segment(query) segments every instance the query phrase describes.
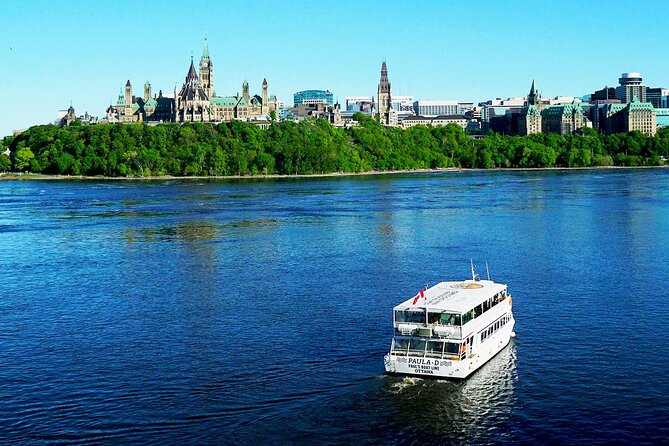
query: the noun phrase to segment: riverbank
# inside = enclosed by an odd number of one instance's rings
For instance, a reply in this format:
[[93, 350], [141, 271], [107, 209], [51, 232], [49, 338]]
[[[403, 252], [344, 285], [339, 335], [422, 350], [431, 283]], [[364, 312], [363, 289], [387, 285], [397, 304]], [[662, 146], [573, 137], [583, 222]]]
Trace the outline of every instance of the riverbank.
[[406, 129], [387, 128], [361, 114], [358, 125], [347, 129], [334, 127], [324, 120], [273, 123], [266, 131], [250, 123], [238, 121], [216, 125], [197, 123], [180, 125], [162, 124], [154, 127], [139, 125], [64, 126], [36, 126], [1, 143], [11, 151], [12, 157], [0, 156], [0, 171], [29, 172], [85, 178], [199, 178], [292, 177], [317, 172], [351, 175], [355, 172], [374, 174], [452, 169], [537, 168], [609, 166], [652, 166], [664, 164], [669, 158], [669, 128], [659, 130], [655, 136], [649, 136], [636, 132], [606, 135], [590, 129], [583, 129], [574, 135], [536, 134], [525, 136], [503, 136], [492, 133], [480, 139], [472, 139], [460, 127], [455, 125], [431, 127], [417, 126]]
[[559, 171], [582, 170], [615, 170], [648, 169], [660, 169], [669, 168], [669, 164], [661, 166], [607, 166], [573, 167], [527, 168], [492, 168], [488, 169], [472, 168], [447, 168], [400, 170], [354, 172], [341, 172], [314, 174], [284, 175], [285, 174], [209, 176], [173, 176], [169, 175], [153, 176], [126, 176], [122, 177], [71, 175], [58, 175], [27, 173], [0, 173], [0, 181], [7, 181], [11, 180], [20, 181], [24, 180], [47, 181], [87, 180], [108, 181], [143, 180], [151, 181], [162, 180], [213, 180], [248, 179], [289, 179], [335, 177], [382, 175], [429, 173], [454, 172], [478, 172], [501, 171]]

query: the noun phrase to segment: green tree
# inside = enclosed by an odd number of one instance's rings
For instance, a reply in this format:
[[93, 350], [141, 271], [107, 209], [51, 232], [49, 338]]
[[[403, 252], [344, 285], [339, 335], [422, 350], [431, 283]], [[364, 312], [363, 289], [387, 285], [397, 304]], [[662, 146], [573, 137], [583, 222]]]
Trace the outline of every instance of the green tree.
[[11, 170], [11, 160], [9, 156], [1, 152], [0, 157], [0, 172], [7, 172]]
[[16, 171], [22, 171], [29, 167], [31, 160], [33, 160], [35, 156], [32, 151], [29, 147], [23, 147], [16, 151], [14, 159], [14, 166]]

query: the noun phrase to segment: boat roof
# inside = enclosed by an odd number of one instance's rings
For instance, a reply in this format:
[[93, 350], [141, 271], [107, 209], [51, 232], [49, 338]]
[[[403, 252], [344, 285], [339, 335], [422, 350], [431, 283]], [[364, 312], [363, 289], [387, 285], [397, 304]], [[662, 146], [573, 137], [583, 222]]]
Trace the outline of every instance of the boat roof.
[[466, 281], [443, 282], [431, 287], [424, 291], [424, 298], [419, 298], [414, 305], [415, 296], [394, 307], [394, 310], [421, 310], [427, 308], [431, 310], [446, 311], [454, 313], [463, 313], [470, 310], [484, 301], [507, 288], [507, 285], [488, 280], [464, 280]]

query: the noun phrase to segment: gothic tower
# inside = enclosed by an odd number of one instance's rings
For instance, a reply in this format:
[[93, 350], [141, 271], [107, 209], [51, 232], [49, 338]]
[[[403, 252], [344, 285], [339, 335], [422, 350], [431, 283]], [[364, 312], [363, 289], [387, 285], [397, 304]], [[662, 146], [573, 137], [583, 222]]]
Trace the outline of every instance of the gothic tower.
[[539, 101], [541, 97], [538, 90], [535, 89], [535, 81], [533, 80], [531, 88], [527, 97], [527, 101], [528, 105], [538, 105]]
[[130, 82], [130, 80], [127, 80], [125, 87], [125, 107], [131, 107], [132, 105], [132, 86]]
[[204, 42], [203, 53], [200, 62], [200, 82], [208, 98], [212, 98], [214, 93], [213, 84], [213, 64], [210, 58], [207, 39], [206, 36]]
[[196, 121], [203, 122], [210, 121], [211, 109], [211, 103], [201, 83], [196, 71], [192, 57], [189, 70], [181, 90], [175, 97], [176, 111], [176, 122]]
[[145, 102], [149, 100], [152, 96], [151, 91], [151, 86], [148, 80], [147, 81], [144, 86], [144, 100]]
[[250, 99], [249, 89], [249, 85], [247, 81], [245, 80], [242, 85], [242, 95], [244, 100], [248, 102]]
[[266, 116], [269, 112], [268, 91], [268, 85], [265, 77], [262, 84], [262, 98], [261, 113]]
[[378, 112], [380, 119], [383, 123], [388, 124], [387, 120], [388, 111], [392, 108], [391, 93], [392, 89], [388, 77], [386, 62], [384, 61], [382, 64], [380, 81], [378, 87]]

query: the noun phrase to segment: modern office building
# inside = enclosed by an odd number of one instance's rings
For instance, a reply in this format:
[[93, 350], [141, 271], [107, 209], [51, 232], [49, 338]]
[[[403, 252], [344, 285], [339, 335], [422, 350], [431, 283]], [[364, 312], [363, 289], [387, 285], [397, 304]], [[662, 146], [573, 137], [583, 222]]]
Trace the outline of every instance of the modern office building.
[[669, 108], [655, 108], [656, 118], [656, 124], [657, 128], [662, 128], [669, 127]]
[[646, 97], [647, 101], [653, 104], [654, 108], [669, 108], [669, 89], [661, 88], [646, 88]]
[[463, 130], [467, 128], [469, 122], [468, 118], [462, 115], [444, 115], [442, 116], [433, 117], [415, 116], [409, 116], [399, 122], [399, 125], [404, 128], [409, 128], [417, 125], [436, 126], [445, 126], [451, 124], [459, 125]]
[[516, 134], [518, 130], [517, 125], [518, 121], [518, 117], [522, 109], [526, 104], [525, 98], [515, 97], [511, 97], [504, 100], [498, 98], [479, 103], [480, 111], [481, 127], [483, 132], [493, 131], [502, 134]]
[[458, 102], [458, 110], [457, 114], [462, 115], [466, 114], [466, 113], [471, 111], [475, 109], [475, 104], [472, 102]]
[[294, 93], [294, 106], [296, 107], [302, 104], [321, 104], [334, 105], [334, 100], [333, 93], [328, 90], [306, 90]]
[[629, 103], [633, 101], [635, 97], [642, 103], [646, 102], [646, 86], [644, 86], [641, 74], [637, 72], [627, 72], [622, 74], [619, 80], [620, 85], [615, 90], [617, 99], [624, 103]]
[[452, 100], [418, 100], [413, 103], [414, 113], [419, 116], [430, 117], [435, 117], [441, 115], [453, 115], [458, 114], [458, 101]]
[[414, 98], [411, 96], [392, 96], [392, 102], [393, 108], [397, 114], [399, 119], [409, 116], [414, 115], [414, 110], [413, 106]]
[[602, 90], [598, 90], [591, 94], [589, 98], [591, 102], [603, 100], [607, 100], [616, 99], [616, 89], [613, 87], [604, 87]]
[[350, 96], [345, 98], [345, 111], [354, 113], [359, 112], [369, 115], [373, 115], [375, 110], [375, 102], [373, 96]]

